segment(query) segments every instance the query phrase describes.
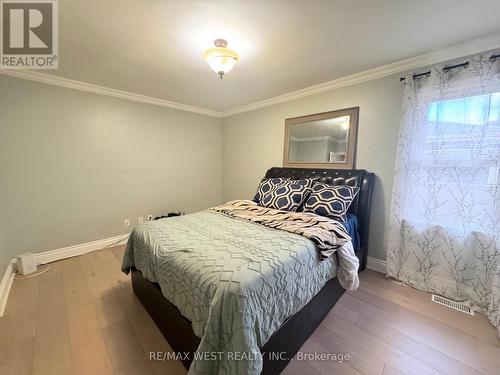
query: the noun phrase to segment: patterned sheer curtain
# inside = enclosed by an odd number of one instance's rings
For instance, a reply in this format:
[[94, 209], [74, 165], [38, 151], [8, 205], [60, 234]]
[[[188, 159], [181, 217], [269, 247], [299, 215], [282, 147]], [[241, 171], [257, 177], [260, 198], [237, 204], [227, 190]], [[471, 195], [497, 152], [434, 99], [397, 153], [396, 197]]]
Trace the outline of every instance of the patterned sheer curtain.
[[500, 324], [500, 171], [500, 60], [490, 57], [498, 52], [470, 57], [468, 66], [446, 71], [443, 66], [434, 66], [429, 75], [414, 78], [410, 75], [406, 77], [402, 120], [395, 171], [387, 256], [388, 276], [414, 287], [462, 301], [471, 301], [474, 307], [486, 314], [497, 328]]

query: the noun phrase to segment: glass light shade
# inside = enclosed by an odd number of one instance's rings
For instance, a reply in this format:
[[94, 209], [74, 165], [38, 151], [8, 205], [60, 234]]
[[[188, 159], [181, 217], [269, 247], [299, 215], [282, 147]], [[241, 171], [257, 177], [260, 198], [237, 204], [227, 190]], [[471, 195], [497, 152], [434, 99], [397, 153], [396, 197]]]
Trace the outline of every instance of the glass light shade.
[[233, 68], [239, 58], [238, 54], [230, 49], [217, 47], [209, 49], [205, 52], [203, 56], [209, 65], [221, 78]]

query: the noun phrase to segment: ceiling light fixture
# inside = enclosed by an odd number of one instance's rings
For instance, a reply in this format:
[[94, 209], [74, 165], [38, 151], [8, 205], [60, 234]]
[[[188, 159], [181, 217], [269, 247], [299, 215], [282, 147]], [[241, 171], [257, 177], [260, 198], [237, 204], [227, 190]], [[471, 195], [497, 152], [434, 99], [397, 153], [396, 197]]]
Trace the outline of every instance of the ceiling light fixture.
[[219, 75], [220, 79], [231, 70], [239, 59], [239, 55], [235, 52], [227, 48], [227, 41], [223, 39], [216, 39], [214, 42], [215, 48], [208, 49], [204, 52], [203, 57], [207, 62], [212, 69]]

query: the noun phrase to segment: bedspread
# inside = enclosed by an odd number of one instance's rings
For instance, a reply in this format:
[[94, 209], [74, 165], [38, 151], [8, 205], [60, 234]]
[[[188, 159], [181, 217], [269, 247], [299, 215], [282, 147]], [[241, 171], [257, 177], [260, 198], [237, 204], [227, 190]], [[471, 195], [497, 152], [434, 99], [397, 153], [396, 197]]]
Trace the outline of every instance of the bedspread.
[[[138, 269], [144, 277], [159, 284], [163, 295], [180, 310], [181, 314], [191, 321], [194, 333], [202, 339], [189, 371], [189, 375], [208, 374], [260, 374], [263, 360], [260, 349], [287, 318], [295, 314], [310, 301], [329, 280], [336, 276], [337, 257], [320, 260], [316, 246], [311, 240], [301, 235], [267, 227], [247, 220], [236, 218], [211, 210], [146, 223], [134, 229], [127, 244], [122, 266], [123, 272], [128, 272], [132, 266]], [[349, 268], [343, 276], [345, 287], [356, 288], [358, 284], [357, 273], [358, 264], [350, 240], [337, 250], [340, 263]], [[202, 356], [211, 356], [208, 360]]]

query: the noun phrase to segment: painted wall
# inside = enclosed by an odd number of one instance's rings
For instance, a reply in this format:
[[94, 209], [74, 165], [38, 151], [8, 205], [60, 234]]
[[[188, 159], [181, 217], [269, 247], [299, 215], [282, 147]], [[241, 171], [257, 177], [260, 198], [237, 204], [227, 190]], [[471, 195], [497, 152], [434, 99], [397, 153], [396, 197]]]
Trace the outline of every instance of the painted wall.
[[402, 102], [402, 86], [397, 75], [384, 78], [319, 94], [229, 117], [223, 119], [224, 200], [252, 197], [261, 178], [271, 166], [282, 166], [284, 131], [284, 123], [287, 118], [357, 106], [360, 107], [357, 160], [357, 168], [362, 168], [374, 172], [377, 176], [372, 209], [369, 245], [369, 256], [385, 260], [384, 235], [388, 218], [393, 178], [393, 174]]
[[180, 210], [190, 212], [204, 209], [222, 202], [222, 132], [221, 119], [27, 81], [0, 75], [0, 232], [3, 236], [0, 251], [0, 266], [21, 252], [39, 252], [123, 234], [131, 228], [124, 228], [124, 218], [130, 218], [132, 227], [136, 224], [138, 217]]
[[[0, 284], [4, 275], [4, 273], [7, 268], [9, 261], [9, 259], [5, 256], [4, 255], [5, 251], [4, 238], [2, 230], [1, 226], [0, 229]], [[1, 175], [0, 177], [0, 184], [1, 182]]]
[[285, 118], [356, 106], [360, 107], [357, 166], [375, 172], [377, 176], [371, 220], [370, 256], [385, 260], [384, 235], [387, 221], [401, 108], [402, 87], [396, 75], [221, 119], [62, 88], [0, 75], [0, 227], [0, 272], [10, 258], [25, 251], [39, 252], [117, 235], [127, 232], [122, 220], [129, 217], [134, 227], [138, 217], [178, 210], [193, 212], [227, 200], [252, 197], [258, 183], [268, 168], [282, 165], [284, 125]]

